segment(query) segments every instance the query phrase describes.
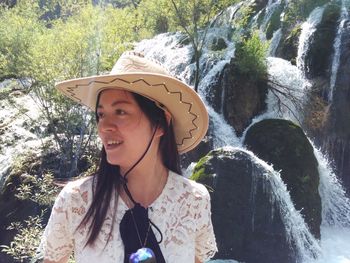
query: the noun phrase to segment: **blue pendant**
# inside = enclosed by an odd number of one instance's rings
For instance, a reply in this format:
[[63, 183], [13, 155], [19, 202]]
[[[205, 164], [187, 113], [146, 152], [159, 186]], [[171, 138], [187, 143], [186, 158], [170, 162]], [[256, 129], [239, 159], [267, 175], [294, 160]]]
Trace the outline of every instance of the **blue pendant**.
[[131, 254], [131, 255], [129, 259], [129, 263], [156, 263], [156, 260], [154, 252], [149, 248], [140, 248], [142, 249], [138, 249], [136, 253]]

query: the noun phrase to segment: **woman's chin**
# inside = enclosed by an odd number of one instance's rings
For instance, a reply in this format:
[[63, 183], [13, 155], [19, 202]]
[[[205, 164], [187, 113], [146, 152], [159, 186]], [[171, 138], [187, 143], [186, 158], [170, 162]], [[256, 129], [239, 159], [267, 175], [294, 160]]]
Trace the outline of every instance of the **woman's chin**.
[[108, 158], [108, 155], [107, 158], [107, 162], [112, 165], [120, 165], [120, 160], [118, 160], [114, 158]]

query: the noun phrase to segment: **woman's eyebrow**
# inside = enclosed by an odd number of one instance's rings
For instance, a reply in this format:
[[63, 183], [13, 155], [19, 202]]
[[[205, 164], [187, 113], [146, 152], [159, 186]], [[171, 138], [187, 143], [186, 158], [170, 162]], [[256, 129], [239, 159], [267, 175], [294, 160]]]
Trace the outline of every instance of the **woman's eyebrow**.
[[[129, 101], [125, 100], [116, 100], [118, 101], [114, 101], [111, 105], [113, 107], [119, 104], [133, 104]], [[98, 104], [97, 108], [103, 108], [103, 105], [99, 104]]]

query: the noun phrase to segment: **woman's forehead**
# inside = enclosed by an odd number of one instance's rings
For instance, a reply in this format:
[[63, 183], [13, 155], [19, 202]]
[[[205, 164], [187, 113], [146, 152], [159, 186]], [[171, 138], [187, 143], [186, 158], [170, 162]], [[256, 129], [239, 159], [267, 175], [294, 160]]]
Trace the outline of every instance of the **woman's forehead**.
[[131, 92], [125, 90], [117, 89], [107, 89], [102, 91], [101, 92], [99, 98], [98, 106], [100, 106], [106, 104], [112, 104], [119, 101], [120, 102], [126, 102], [131, 103], [135, 102], [134, 96], [133, 96]]

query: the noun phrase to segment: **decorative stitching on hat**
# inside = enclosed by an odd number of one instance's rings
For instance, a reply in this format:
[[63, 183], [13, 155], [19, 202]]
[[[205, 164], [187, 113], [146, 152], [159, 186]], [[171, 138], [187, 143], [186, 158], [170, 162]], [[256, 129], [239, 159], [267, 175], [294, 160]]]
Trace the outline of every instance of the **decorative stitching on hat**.
[[179, 97], [179, 101], [189, 106], [188, 109], [188, 113], [194, 117], [191, 121], [193, 125], [195, 128], [190, 129], [189, 132], [190, 136], [188, 137], [184, 137], [182, 138], [182, 142], [179, 144], [177, 142], [177, 145], [183, 145], [184, 144], [184, 140], [193, 138], [193, 134], [192, 133], [199, 127], [193, 122], [199, 117], [195, 114], [191, 112], [193, 104], [189, 102], [184, 101], [182, 95], [183, 94], [179, 91], [170, 91], [164, 83], [152, 85], [147, 82], [143, 79], [139, 79], [135, 81], [131, 82], [125, 80], [120, 78], [115, 78], [116, 79], [112, 79], [110, 82], [94, 81], [94, 80], [84, 85], [79, 84], [74, 86], [75, 87], [66, 87], [66, 93], [70, 93], [68, 94], [76, 100], [76, 101], [81, 102], [81, 101], [82, 100], [75, 96], [75, 94], [74, 90], [80, 87], [84, 87], [87, 86], [87, 87], [94, 83], [101, 84], [110, 84], [118, 80], [130, 85], [141, 81], [148, 85], [148, 86], [152, 87], [162, 86], [166, 90], [168, 94], [174, 95], [178, 95]]

